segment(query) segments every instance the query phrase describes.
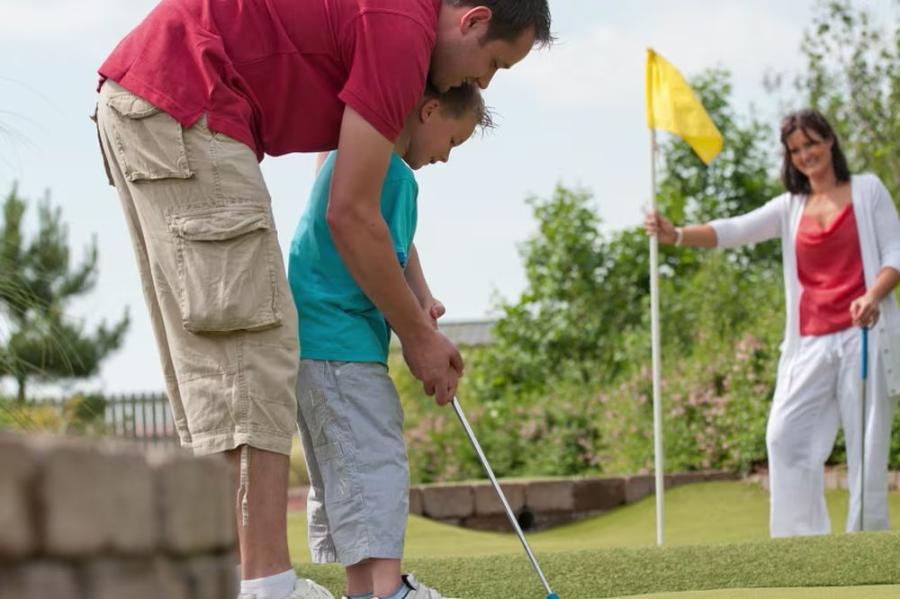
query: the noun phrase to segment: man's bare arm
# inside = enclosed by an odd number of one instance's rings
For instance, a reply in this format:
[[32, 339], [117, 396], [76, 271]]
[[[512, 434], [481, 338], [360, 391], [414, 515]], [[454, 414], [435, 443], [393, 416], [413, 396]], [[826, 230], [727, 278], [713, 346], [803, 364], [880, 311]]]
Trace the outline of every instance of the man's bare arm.
[[321, 152], [316, 155], [315, 172], [317, 175], [326, 160], [329, 154], [328, 152]]
[[461, 356], [452, 343], [433, 329], [429, 318], [422, 310], [417, 299], [405, 281], [404, 274], [397, 261], [389, 232], [380, 211], [380, 193], [393, 148], [392, 142], [386, 139], [352, 108], [347, 107], [344, 114], [326, 218], [336, 247], [345, 264], [359, 286], [381, 311], [400, 337], [406, 359], [414, 375], [422, 381], [427, 393], [434, 393], [439, 403], [446, 403], [451, 399], [463, 367]]

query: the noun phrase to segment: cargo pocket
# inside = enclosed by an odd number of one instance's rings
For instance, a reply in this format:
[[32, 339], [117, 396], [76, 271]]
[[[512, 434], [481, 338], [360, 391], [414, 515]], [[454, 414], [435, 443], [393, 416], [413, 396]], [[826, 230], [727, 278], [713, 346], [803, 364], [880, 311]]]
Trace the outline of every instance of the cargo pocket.
[[231, 204], [188, 208], [169, 214], [169, 227], [175, 239], [179, 300], [184, 328], [193, 332], [224, 332], [267, 329], [281, 324], [281, 316], [277, 299], [276, 256], [277, 240], [270, 212], [267, 205], [250, 204], [238, 205]]
[[95, 112], [89, 117], [95, 125], [97, 133], [98, 143], [106, 176], [107, 176], [108, 184], [114, 187], [115, 185], [110, 168], [109, 161], [104, 148], [98, 121], [98, 111], [95, 106]]
[[174, 178], [185, 179], [193, 176], [186, 153], [182, 125], [168, 114], [147, 101], [133, 94], [126, 92], [108, 97], [107, 102], [114, 116], [113, 127], [115, 149], [127, 181], [154, 180]]

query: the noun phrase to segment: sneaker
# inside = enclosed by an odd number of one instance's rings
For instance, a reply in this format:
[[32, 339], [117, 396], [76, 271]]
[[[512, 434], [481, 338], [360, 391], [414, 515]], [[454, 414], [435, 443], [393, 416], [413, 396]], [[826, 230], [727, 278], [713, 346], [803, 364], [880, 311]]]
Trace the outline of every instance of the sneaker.
[[[325, 588], [311, 580], [307, 579], [298, 579], [292, 592], [287, 599], [334, 599], [333, 595]], [[255, 599], [255, 595], [247, 594], [240, 594], [237, 599]]]
[[403, 583], [409, 590], [403, 599], [453, 599], [451, 598], [446, 598], [437, 591], [418, 582], [415, 578], [413, 574], [404, 574], [402, 578]]

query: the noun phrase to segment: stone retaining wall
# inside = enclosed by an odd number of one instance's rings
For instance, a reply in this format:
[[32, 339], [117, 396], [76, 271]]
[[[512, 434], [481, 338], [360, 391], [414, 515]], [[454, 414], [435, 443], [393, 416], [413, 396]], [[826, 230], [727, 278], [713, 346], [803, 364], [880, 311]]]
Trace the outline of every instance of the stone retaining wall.
[[195, 458], [177, 450], [142, 452], [132, 444], [96, 442], [67, 438], [21, 436], [0, 432], [0, 599], [125, 599], [219, 599], [236, 596], [234, 490], [228, 464], [222, 458]]
[[[501, 481], [501, 486], [513, 511], [525, 530], [535, 530], [569, 522], [635, 502], [653, 493], [656, 484], [652, 475], [594, 477], [516, 481]], [[477, 529], [507, 531], [509, 527], [502, 505], [490, 483], [485, 482], [423, 485], [412, 486], [410, 494], [410, 512], [446, 523]], [[697, 482], [719, 480], [738, 480], [738, 474], [727, 472], [690, 472], [679, 474], [670, 474], [665, 476], [666, 488]]]
[[[846, 466], [835, 466], [826, 468], [825, 475], [825, 488], [831, 490], [835, 489], [848, 490], [848, 478]], [[758, 484], [767, 491], [769, 490], [769, 478], [767, 469], [761, 469], [747, 477], [747, 481]], [[887, 477], [888, 487], [889, 491], [900, 491], [900, 471], [889, 471]]]

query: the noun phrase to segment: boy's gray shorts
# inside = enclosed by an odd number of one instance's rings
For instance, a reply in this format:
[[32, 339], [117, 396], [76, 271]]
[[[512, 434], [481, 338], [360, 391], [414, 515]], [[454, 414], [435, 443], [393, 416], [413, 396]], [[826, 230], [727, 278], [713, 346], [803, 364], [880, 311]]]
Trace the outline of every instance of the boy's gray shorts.
[[314, 563], [338, 562], [347, 567], [369, 558], [401, 559], [408, 513], [409, 469], [403, 434], [403, 413], [397, 392], [385, 366], [378, 363], [301, 360], [297, 385], [298, 404], [298, 426], [305, 453], [310, 483], [307, 507], [309, 547]]

